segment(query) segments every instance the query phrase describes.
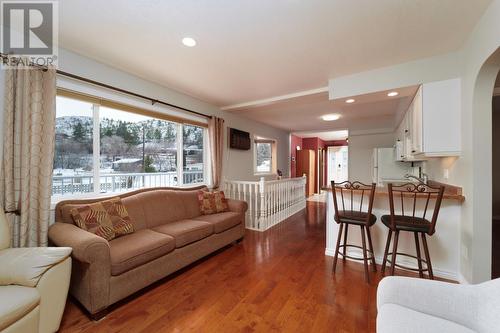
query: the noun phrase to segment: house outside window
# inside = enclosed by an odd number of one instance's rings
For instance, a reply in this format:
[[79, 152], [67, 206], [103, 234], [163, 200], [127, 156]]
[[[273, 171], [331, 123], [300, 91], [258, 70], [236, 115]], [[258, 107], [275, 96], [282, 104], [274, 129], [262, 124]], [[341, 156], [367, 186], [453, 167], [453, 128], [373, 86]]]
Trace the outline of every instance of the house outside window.
[[256, 175], [277, 174], [276, 163], [276, 141], [267, 139], [254, 139], [254, 172]]
[[163, 119], [161, 115], [136, 113], [116, 107], [104, 106], [99, 103], [58, 95], [56, 101], [56, 126], [55, 149], [52, 194], [53, 198], [93, 194], [103, 194], [137, 189], [147, 187], [163, 187], [205, 184], [206, 176], [206, 127]]

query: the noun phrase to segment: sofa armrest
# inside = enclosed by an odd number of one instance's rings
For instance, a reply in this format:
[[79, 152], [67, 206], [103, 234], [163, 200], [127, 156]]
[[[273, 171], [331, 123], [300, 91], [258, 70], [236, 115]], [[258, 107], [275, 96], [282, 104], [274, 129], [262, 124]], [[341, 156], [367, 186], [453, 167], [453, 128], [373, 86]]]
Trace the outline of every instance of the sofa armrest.
[[378, 285], [377, 294], [377, 308], [379, 309], [385, 304], [395, 304], [423, 313], [448, 320], [460, 324], [469, 328], [474, 329], [475, 323], [478, 316], [479, 296], [475, 291], [475, 286], [469, 285], [462, 285], [430, 280], [405, 277], [397, 277], [393, 276], [384, 278]]
[[2, 269], [0, 272], [0, 285], [18, 285], [28, 287], [33, 287], [37, 286], [38, 282], [45, 273], [53, 267], [57, 265], [69, 257], [71, 253], [71, 248], [65, 247], [30, 247], [28, 248], [11, 248], [0, 251], [0, 266]]
[[87, 263], [92, 263], [96, 261], [108, 261], [109, 265], [109, 242], [103, 238], [68, 223], [56, 223], [49, 228], [49, 238], [52, 243], [57, 246], [71, 247], [73, 250], [73, 257], [79, 261]]
[[54, 244], [58, 246], [67, 246], [73, 248], [73, 265], [70, 290], [71, 294], [78, 299], [80, 303], [84, 305], [91, 314], [97, 313], [105, 308], [109, 305], [110, 279], [111, 275], [110, 246], [107, 240], [68, 223], [55, 223], [49, 229], [49, 240]]
[[247, 211], [248, 207], [248, 206], [247, 202], [239, 200], [231, 199], [227, 199], [228, 207], [229, 205], [229, 210], [232, 212], [237, 212], [244, 213]]

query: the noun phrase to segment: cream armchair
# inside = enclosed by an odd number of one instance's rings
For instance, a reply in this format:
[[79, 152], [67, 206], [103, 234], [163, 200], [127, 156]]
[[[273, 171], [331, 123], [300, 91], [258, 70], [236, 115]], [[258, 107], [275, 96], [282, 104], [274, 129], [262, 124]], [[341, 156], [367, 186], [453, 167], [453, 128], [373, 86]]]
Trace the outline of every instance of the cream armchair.
[[0, 213], [0, 333], [25, 333], [38, 332], [42, 333], [58, 331], [64, 309], [70, 280], [71, 268], [71, 248], [10, 248], [10, 232], [2, 209]]
[[377, 292], [377, 333], [432, 332], [442, 333], [449, 332], [457, 333], [462, 332], [475, 332], [488, 333], [499, 332], [500, 324], [500, 279], [493, 280], [476, 285], [462, 285], [430, 280], [402, 277], [386, 277], [379, 284]]

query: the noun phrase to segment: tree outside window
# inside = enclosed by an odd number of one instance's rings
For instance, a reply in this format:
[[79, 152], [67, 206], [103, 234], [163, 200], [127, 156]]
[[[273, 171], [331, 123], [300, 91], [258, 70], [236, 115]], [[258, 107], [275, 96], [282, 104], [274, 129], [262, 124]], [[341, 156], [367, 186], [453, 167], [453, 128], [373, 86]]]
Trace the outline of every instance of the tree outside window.
[[255, 174], [267, 174], [275, 172], [275, 159], [275, 150], [274, 145], [275, 147], [275, 142], [271, 140], [262, 140], [258, 139], [260, 140], [255, 140]]

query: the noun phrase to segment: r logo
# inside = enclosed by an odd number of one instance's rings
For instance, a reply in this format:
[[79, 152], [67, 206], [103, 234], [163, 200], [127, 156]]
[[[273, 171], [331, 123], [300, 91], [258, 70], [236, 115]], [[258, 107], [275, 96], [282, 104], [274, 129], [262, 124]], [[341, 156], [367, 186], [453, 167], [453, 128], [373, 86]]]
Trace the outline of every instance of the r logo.
[[52, 2], [48, 2], [6, 1], [2, 1], [2, 24], [3, 28], [2, 35], [2, 52], [5, 53], [19, 55], [54, 55], [55, 30], [57, 29], [55, 18], [55, 9], [56, 3]]

